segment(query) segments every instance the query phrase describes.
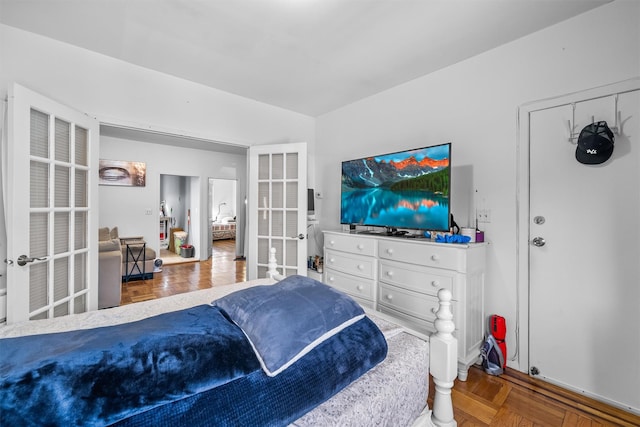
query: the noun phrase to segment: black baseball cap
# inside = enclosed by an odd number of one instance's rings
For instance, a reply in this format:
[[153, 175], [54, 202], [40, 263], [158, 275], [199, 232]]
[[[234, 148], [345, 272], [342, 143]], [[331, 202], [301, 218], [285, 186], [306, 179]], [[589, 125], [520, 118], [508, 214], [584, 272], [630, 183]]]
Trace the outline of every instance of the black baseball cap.
[[608, 160], [612, 155], [614, 147], [614, 137], [613, 133], [609, 128], [606, 121], [598, 121], [590, 124], [584, 127], [580, 133], [578, 138], [576, 152], [576, 158], [580, 163], [587, 164], [601, 164]]

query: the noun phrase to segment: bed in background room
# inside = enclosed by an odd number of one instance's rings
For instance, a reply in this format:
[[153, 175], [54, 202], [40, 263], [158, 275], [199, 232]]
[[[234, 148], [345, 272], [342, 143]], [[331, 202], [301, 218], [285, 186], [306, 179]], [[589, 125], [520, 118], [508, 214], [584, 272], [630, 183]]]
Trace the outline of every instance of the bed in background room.
[[231, 217], [232, 218], [224, 218], [218, 222], [212, 222], [212, 240], [214, 241], [218, 240], [235, 239], [236, 237], [236, 224], [235, 219]]
[[[455, 425], [449, 391], [456, 373], [456, 353], [449, 294], [443, 290], [436, 328], [440, 332], [430, 338], [405, 330], [377, 313], [366, 313], [351, 298], [323, 284], [299, 275], [280, 280], [264, 279], [171, 296], [167, 298], [47, 320], [24, 322], [0, 328], [0, 424], [7, 426], [92, 424], [125, 426], [214, 425], [334, 426], [339, 425]], [[429, 368], [434, 376], [436, 391], [433, 414], [426, 407]]]

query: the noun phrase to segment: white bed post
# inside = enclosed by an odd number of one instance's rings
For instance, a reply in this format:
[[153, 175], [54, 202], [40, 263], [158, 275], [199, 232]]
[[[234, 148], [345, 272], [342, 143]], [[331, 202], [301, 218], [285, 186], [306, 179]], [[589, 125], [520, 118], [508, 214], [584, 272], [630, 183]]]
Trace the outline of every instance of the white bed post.
[[283, 280], [284, 276], [280, 274], [277, 268], [276, 248], [270, 248], [268, 261], [267, 268], [267, 277], [277, 281]]
[[439, 307], [434, 324], [436, 331], [430, 338], [430, 372], [433, 377], [435, 385], [435, 392], [432, 411], [431, 420], [436, 426], [458, 426], [454, 418], [451, 392], [457, 373], [457, 340], [452, 334], [455, 328], [451, 306], [452, 293], [446, 289], [438, 290]]

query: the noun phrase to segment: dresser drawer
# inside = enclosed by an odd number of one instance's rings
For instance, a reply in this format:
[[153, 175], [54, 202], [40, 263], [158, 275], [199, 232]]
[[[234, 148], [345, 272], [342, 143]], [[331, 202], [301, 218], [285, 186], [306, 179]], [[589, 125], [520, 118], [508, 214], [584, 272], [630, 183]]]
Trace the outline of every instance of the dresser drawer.
[[[439, 305], [437, 298], [429, 295], [422, 294], [383, 283], [379, 283], [378, 290], [378, 309], [384, 312], [384, 306], [393, 310], [426, 322], [431, 330], [433, 327], [433, 322], [436, 318], [435, 314], [438, 309]], [[456, 320], [456, 315], [455, 304], [450, 305], [454, 316], [454, 323]]]
[[460, 248], [449, 247], [445, 244], [434, 244], [423, 242], [410, 242], [380, 239], [379, 244], [379, 258], [426, 266], [447, 269], [462, 272], [466, 272], [466, 258], [465, 250], [460, 250]]
[[369, 279], [359, 278], [341, 273], [332, 269], [325, 269], [324, 282], [329, 285], [346, 293], [352, 296], [361, 298], [371, 303], [374, 301], [375, 283], [373, 279]]
[[384, 282], [420, 293], [437, 297], [437, 293], [439, 289], [445, 288], [452, 292], [453, 299], [457, 300], [457, 291], [454, 286], [455, 282], [455, 272], [448, 270], [439, 269], [385, 260], [379, 260], [379, 281]]
[[332, 269], [344, 273], [355, 275], [364, 278], [371, 279], [375, 279], [375, 268], [376, 262], [374, 258], [343, 252], [339, 252], [331, 250], [326, 250], [324, 262], [326, 268]]
[[325, 240], [324, 245], [326, 249], [331, 249], [348, 252], [354, 254], [370, 256], [375, 256], [376, 239], [373, 239], [364, 237], [360, 237], [349, 234], [343, 234], [345, 235], [327, 233], [325, 236]]

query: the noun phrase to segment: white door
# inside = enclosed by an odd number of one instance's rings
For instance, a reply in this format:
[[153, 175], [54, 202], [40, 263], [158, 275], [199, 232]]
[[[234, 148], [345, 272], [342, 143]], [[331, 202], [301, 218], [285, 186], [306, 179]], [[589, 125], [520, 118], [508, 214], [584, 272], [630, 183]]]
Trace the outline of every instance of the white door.
[[307, 265], [306, 229], [307, 209], [306, 203], [307, 185], [306, 174], [307, 150], [306, 143], [293, 143], [289, 144], [253, 146], [249, 151], [248, 247], [247, 274], [249, 280], [266, 276], [267, 266], [270, 248], [275, 248], [279, 272], [287, 276], [294, 274], [306, 275]]
[[[529, 365], [531, 373], [549, 381], [619, 406], [640, 411], [640, 270], [640, 148], [640, 91], [586, 99], [532, 112], [530, 116], [529, 307]], [[575, 133], [593, 121], [605, 120], [611, 128], [616, 124], [616, 105], [619, 112], [619, 134], [615, 136], [614, 152], [609, 160], [599, 165], [584, 165], [575, 159], [576, 140], [568, 141], [568, 124], [575, 116]]]
[[31, 319], [49, 318], [98, 309], [97, 242], [97, 174], [99, 126], [97, 122], [84, 114], [57, 103], [18, 85], [14, 85], [9, 92], [9, 124], [7, 182], [8, 209], [7, 214], [7, 323]]

